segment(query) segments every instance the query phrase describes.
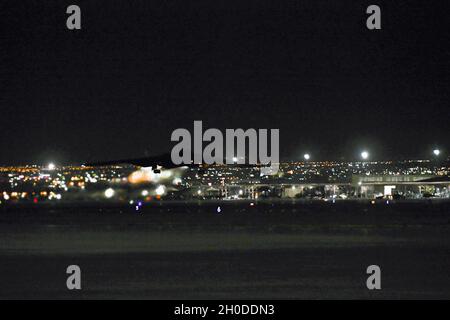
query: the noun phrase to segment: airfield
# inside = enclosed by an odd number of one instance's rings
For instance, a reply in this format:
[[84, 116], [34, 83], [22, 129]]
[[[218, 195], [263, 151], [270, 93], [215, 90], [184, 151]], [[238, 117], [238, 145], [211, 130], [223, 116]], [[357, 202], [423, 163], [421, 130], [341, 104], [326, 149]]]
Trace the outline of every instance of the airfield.
[[[0, 207], [0, 299], [246, 299], [450, 299], [450, 200], [379, 201], [372, 203], [367, 200], [343, 200], [334, 202], [317, 200], [286, 199], [252, 201], [161, 201], [143, 204], [139, 211], [133, 206], [116, 203], [79, 203], [50, 205], [12, 205]], [[66, 267], [74, 264], [80, 266], [82, 274], [82, 290], [69, 291], [66, 287]], [[374, 264], [381, 267], [381, 290], [368, 290], [366, 286], [366, 267]]]

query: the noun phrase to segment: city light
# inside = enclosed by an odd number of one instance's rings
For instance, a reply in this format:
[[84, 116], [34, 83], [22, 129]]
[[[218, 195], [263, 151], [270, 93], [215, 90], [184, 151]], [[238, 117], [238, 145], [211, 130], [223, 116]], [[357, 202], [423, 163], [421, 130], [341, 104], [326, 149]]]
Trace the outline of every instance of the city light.
[[[145, 170], [137, 170], [133, 167], [112, 166], [99, 168], [55, 165], [55, 171], [48, 171], [49, 166], [7, 167], [0, 167], [0, 180], [3, 179], [3, 186], [0, 190], [0, 199], [3, 205], [18, 202], [22, 203], [38, 201], [44, 203], [48, 201], [70, 202], [76, 199], [83, 199], [87, 201], [103, 199], [105, 201], [110, 199], [135, 205], [138, 199], [130, 200], [131, 196], [150, 201], [153, 194], [158, 200], [170, 190], [171, 198], [186, 199], [185, 190], [192, 190], [191, 195], [208, 199], [256, 199], [262, 195], [272, 197], [277, 194], [270, 184], [281, 185], [282, 197], [302, 198], [335, 196], [340, 199], [360, 197], [387, 196], [393, 192], [373, 193], [373, 180], [393, 176], [399, 181], [407, 180], [411, 176], [419, 181], [437, 177], [441, 180], [435, 183], [445, 186], [441, 189], [436, 186], [419, 189], [413, 188], [403, 191], [399, 189], [395, 191], [395, 196], [402, 198], [422, 198], [424, 194], [434, 197], [449, 198], [450, 190], [444, 181], [450, 172], [450, 167], [439, 162], [427, 160], [374, 161], [367, 149], [360, 149], [358, 155], [359, 160], [355, 162], [339, 161], [319, 161], [309, 162], [304, 160], [282, 163], [280, 169], [282, 174], [269, 180], [256, 174], [258, 168], [230, 166], [208, 166], [201, 172], [196, 168], [180, 170], [171, 168], [173, 174], [160, 182], [145, 180], [146, 185], [137, 190], [127, 188], [126, 183], [129, 176], [136, 172], [144, 175]], [[444, 152], [436, 147], [429, 150], [430, 156], [436, 160], [443, 156]], [[307, 191], [315, 188], [310, 183], [321, 179], [325, 185], [325, 191], [319, 188], [313, 193]], [[93, 184], [107, 184], [101, 191]], [[172, 187], [172, 183], [176, 186], [182, 186], [182, 188]], [[328, 186], [336, 184], [331, 190]], [[264, 185], [270, 185], [266, 191]], [[304, 157], [305, 152], [300, 155]], [[349, 188], [341, 187], [345, 185]]]
[[56, 167], [54, 163], [49, 163], [48, 166], [48, 170], [55, 170]]
[[115, 192], [112, 188], [108, 188], [104, 193], [106, 198], [108, 198], [108, 199], [113, 197], [115, 193]]
[[306, 153], [305, 155], [304, 153], [304, 158], [305, 160], [309, 160], [310, 158], [310, 154]]

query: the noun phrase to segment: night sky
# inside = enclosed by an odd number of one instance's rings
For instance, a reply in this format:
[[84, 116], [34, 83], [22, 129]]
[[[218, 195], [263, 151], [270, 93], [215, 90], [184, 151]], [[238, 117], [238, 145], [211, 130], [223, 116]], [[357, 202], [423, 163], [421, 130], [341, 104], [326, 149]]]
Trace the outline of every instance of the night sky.
[[[56, 163], [76, 163], [157, 155], [171, 150], [170, 134], [176, 128], [193, 129], [193, 120], [203, 120], [204, 128], [280, 128], [280, 151], [283, 159], [298, 159], [307, 150], [316, 159], [354, 159], [362, 148], [368, 148], [375, 159], [428, 158], [434, 146], [449, 152], [450, 26], [448, 1], [300, 1], [218, 1], [214, 0], [186, 1], [89, 0], [47, 1], [0, 1], [0, 164]], [[82, 30], [70, 31], [66, 28], [66, 7], [71, 4], [80, 5], [82, 12]], [[371, 31], [366, 28], [366, 7], [377, 3], [382, 9], [382, 30]]]

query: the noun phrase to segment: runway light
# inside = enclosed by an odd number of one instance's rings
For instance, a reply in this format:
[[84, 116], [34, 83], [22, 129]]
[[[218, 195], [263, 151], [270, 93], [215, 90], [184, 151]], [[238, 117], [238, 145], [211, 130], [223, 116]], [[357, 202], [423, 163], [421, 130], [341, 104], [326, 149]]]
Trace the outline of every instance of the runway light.
[[155, 191], [158, 196], [162, 196], [165, 192], [165, 187], [163, 185], [159, 185], [156, 189]]
[[113, 197], [115, 193], [115, 192], [112, 188], [108, 188], [104, 193], [106, 198], [108, 198], [108, 199]]
[[305, 155], [304, 153], [304, 158], [305, 160], [309, 160], [310, 158], [310, 154], [306, 153]]
[[368, 160], [369, 154], [367, 151], [363, 151], [362, 153], [361, 151], [361, 155], [362, 159], [366, 160], [367, 158]]
[[435, 149], [434, 151], [433, 149], [433, 153], [435, 156], [439, 156], [440, 154], [440, 150], [439, 149]]

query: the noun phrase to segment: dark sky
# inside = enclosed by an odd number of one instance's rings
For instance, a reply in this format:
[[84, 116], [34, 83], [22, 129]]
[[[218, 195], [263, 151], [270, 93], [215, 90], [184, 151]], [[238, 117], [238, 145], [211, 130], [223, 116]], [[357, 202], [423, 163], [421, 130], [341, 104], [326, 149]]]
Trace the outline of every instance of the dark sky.
[[[194, 120], [203, 120], [204, 127], [229, 128], [279, 128], [281, 157], [295, 160], [307, 150], [317, 159], [351, 159], [366, 146], [377, 159], [405, 157], [418, 158], [428, 157], [434, 146], [449, 151], [450, 25], [448, 1], [324, 1], [316, 0], [300, 1], [225, 1], [207, 0], [185, 1], [113, 1], [48, 0], [44, 1], [0, 1], [0, 164], [46, 163], [51, 160], [68, 163], [138, 157], [163, 153], [171, 149], [170, 134], [174, 129], [183, 127], [192, 130]], [[382, 30], [370, 31], [366, 28], [366, 7], [376, 3], [382, 8]], [[82, 31], [66, 30], [66, 6], [78, 4], [82, 11]]]

